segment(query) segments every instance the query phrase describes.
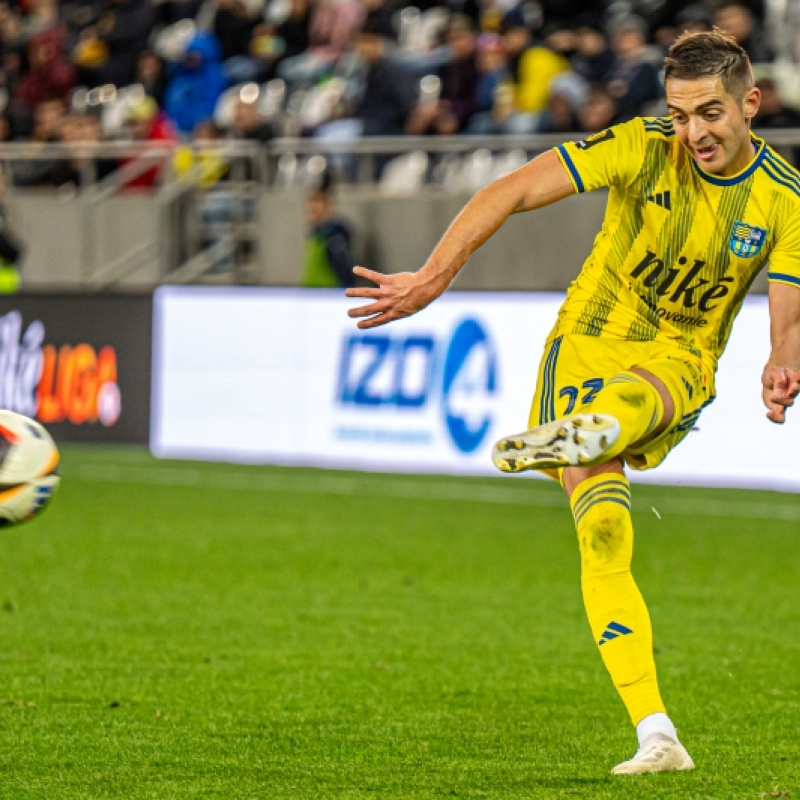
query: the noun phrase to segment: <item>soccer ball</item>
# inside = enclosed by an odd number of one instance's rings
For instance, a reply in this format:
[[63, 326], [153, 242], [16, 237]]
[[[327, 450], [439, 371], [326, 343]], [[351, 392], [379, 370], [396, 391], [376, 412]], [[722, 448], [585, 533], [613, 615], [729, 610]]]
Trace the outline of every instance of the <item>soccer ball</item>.
[[32, 518], [46, 506], [59, 485], [60, 479], [57, 473], [60, 459], [58, 450], [51, 436], [39, 423], [23, 415], [7, 410], [0, 410], [0, 527], [16, 524]]

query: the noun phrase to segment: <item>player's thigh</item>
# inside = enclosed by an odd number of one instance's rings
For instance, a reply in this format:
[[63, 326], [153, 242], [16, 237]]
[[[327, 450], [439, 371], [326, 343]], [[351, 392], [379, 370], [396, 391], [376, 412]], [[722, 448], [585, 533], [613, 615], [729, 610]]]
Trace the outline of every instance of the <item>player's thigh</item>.
[[674, 402], [674, 412], [663, 431], [652, 440], [637, 448], [629, 448], [624, 455], [627, 464], [636, 469], [648, 469], [659, 465], [673, 448], [683, 440], [696, 424], [703, 409], [713, 401], [715, 393], [713, 372], [692, 354], [655, 344], [650, 359], [639, 366], [657, 377], [666, 387]]
[[[547, 341], [540, 365], [536, 388], [529, 416], [529, 428], [575, 413], [587, 411], [599, 392], [612, 377], [622, 371], [629, 369], [636, 360], [636, 355], [630, 351], [638, 349], [626, 342], [585, 336], [566, 335]], [[641, 348], [639, 358], [644, 359], [646, 352]]]

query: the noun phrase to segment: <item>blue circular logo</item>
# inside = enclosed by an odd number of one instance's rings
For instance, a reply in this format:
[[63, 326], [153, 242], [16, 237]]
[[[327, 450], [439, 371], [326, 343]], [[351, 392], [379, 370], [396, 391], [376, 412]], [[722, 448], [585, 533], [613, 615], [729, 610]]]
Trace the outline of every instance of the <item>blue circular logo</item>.
[[491, 421], [488, 401], [496, 391], [497, 381], [497, 356], [485, 329], [475, 319], [469, 318], [461, 322], [454, 332], [445, 358], [443, 377], [443, 407], [447, 429], [456, 447], [463, 453], [472, 453], [478, 448], [486, 435]]

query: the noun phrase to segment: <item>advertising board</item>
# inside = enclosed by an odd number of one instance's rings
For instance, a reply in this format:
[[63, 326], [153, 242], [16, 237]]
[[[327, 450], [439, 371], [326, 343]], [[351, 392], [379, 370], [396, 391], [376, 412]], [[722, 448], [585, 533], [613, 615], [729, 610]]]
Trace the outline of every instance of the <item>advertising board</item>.
[[[238, 289], [163, 287], [156, 292], [154, 310], [153, 400], [151, 447], [157, 456], [341, 467], [371, 470], [496, 474], [488, 454], [495, 439], [525, 429], [539, 362], [562, 295], [539, 293], [449, 293], [415, 317], [370, 331], [360, 331], [345, 313], [352, 304], [340, 292], [242, 288]], [[781, 428], [766, 421], [760, 398], [760, 373], [769, 349], [766, 299], [754, 298], [746, 302], [718, 375], [718, 399], [701, 416], [698, 427], [658, 470], [635, 477], [665, 483], [800, 487], [800, 476], [787, 467], [800, 445], [800, 413]]]
[[84, 295], [21, 295], [0, 298], [0, 406], [34, 417], [45, 425], [57, 441], [147, 442], [149, 431], [150, 360], [152, 323], [152, 300], [150, 296]]

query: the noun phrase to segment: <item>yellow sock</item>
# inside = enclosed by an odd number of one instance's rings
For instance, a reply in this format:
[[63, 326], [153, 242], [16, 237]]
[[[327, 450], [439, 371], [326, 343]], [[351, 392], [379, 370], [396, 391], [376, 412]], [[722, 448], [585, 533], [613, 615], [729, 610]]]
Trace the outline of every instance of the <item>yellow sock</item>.
[[580, 545], [582, 570], [581, 578], [584, 603], [592, 632], [604, 662], [634, 724], [651, 714], [665, 711], [658, 688], [653, 653], [651, 624], [646, 606], [631, 573], [633, 546], [633, 530], [630, 512], [630, 486], [625, 476], [614, 473], [605, 473], [585, 479], [572, 494], [571, 503]]
[[619, 373], [610, 379], [591, 404], [591, 413], [611, 414], [619, 421], [621, 432], [616, 442], [604, 455], [604, 460], [608, 460], [620, 454], [630, 445], [643, 439], [657, 427], [664, 413], [663, 401], [655, 387], [648, 381], [636, 373], [626, 371]]

